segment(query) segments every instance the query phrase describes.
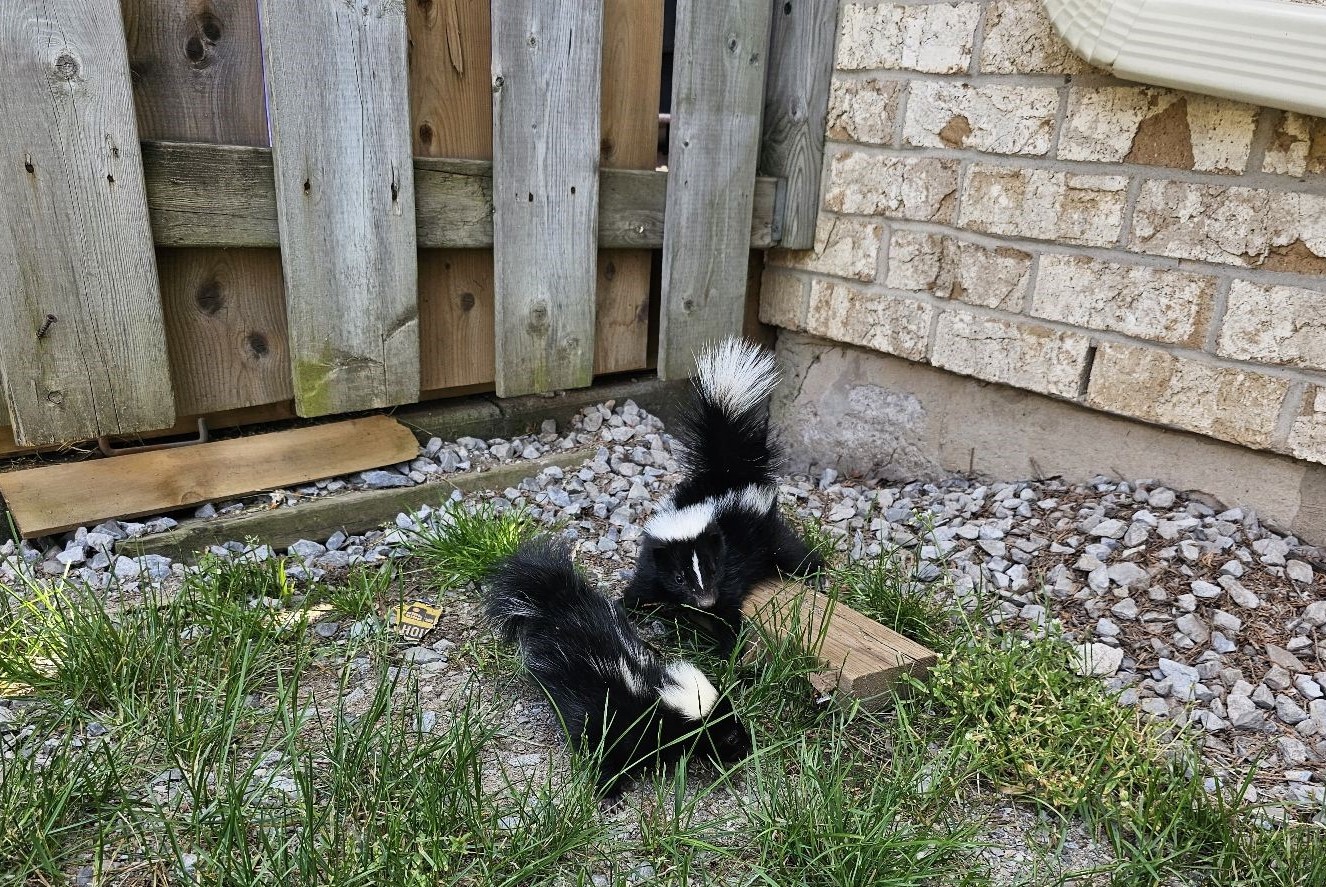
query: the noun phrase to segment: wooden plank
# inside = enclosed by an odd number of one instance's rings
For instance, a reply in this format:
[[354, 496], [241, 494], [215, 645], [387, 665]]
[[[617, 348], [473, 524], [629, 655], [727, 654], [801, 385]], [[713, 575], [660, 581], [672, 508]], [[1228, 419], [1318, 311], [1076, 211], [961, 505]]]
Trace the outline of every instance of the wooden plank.
[[170, 426], [174, 413], [162, 312], [149, 224], [122, 22], [117, 0], [36, 0], [6, 3], [0, 17], [0, 136], [0, 294], [0, 374], [14, 432], [20, 443], [35, 445]]
[[844, 604], [800, 585], [775, 580], [756, 587], [743, 607], [744, 614], [772, 633], [782, 635], [794, 633], [822, 660], [831, 679], [827, 684], [842, 693], [866, 701], [882, 702], [887, 691], [905, 675], [922, 676], [938, 659], [934, 652], [867, 617]]
[[679, 0], [677, 12], [665, 238], [663, 247], [662, 298], [658, 371], [662, 378], [680, 378], [693, 373], [695, 352], [708, 342], [741, 332], [749, 243], [746, 225], [752, 212], [770, 18], [770, 0], [733, 0], [724, 4], [702, 0]]
[[400, 0], [361, 0], [355, 3], [291, 3], [280, 0], [259, 0], [283, 266], [285, 273], [294, 397], [300, 415], [313, 416], [413, 402], [418, 398], [420, 377], [413, 174], [409, 134], [405, 12]]
[[[272, 247], [279, 243], [271, 153], [268, 149], [198, 144], [147, 142], [143, 146], [148, 203], [157, 245], [189, 247]], [[415, 158], [417, 243], [421, 248], [480, 249], [492, 247], [492, 163], [478, 160]], [[603, 169], [599, 177], [598, 242], [600, 249], [656, 249], [662, 246], [669, 174], [661, 171]], [[756, 177], [748, 246], [760, 250], [774, 245], [773, 228], [777, 180]]]
[[779, 246], [791, 249], [809, 249], [814, 246], [816, 224], [821, 200], [820, 187], [827, 110], [836, 34], [837, 4], [808, 0], [773, 0], [768, 76], [765, 90], [760, 172], [786, 180]]
[[0, 473], [0, 491], [26, 539], [61, 532], [109, 518], [157, 514], [188, 506], [411, 460], [418, 454], [418, 443], [410, 430], [388, 416], [376, 416], [183, 447]]
[[[232, 251], [158, 247], [157, 258], [177, 413], [184, 415], [236, 409], [284, 401], [292, 398], [280, 253], [276, 249]], [[257, 8], [251, 0], [211, 0], [184, 4], [175, 0], [121, 0], [140, 138], [267, 147], [268, 141]], [[211, 171], [204, 168], [195, 172], [206, 177]]]
[[[475, 167], [475, 174], [458, 181], [420, 164], [419, 158], [446, 157], [490, 161], [492, 154], [491, 10], [489, 0], [435, 0], [407, 3], [407, 22], [410, 44], [410, 92], [416, 174], [416, 204], [420, 247], [419, 300], [421, 347], [421, 385], [426, 389], [493, 382], [495, 352], [492, 240], [491, 162]], [[467, 202], [468, 211], [452, 212], [455, 203], [447, 195], [446, 184], [459, 185], [474, 202]]]
[[325, 539], [339, 529], [350, 535], [361, 534], [391, 522], [398, 513], [416, 511], [423, 505], [437, 506], [447, 501], [453, 491], [503, 490], [537, 474], [546, 466], [568, 468], [582, 464], [591, 453], [584, 449], [553, 453], [535, 460], [497, 466], [490, 470], [459, 473], [411, 487], [356, 491], [311, 500], [292, 507], [244, 513], [207, 520], [185, 520], [177, 528], [128, 543], [140, 554], [163, 554], [175, 559], [187, 559], [208, 546], [238, 539], [255, 538], [279, 550], [301, 539]]
[[[600, 167], [652, 170], [657, 160], [658, 116], [665, 4], [652, 0], [605, 0], [603, 31]], [[602, 252], [598, 254], [594, 372], [599, 374], [644, 368], [648, 364], [649, 306], [653, 256], [649, 250]]]
[[600, 3], [551, 5], [543, 0], [504, 0], [493, 7], [494, 264], [495, 268], [496, 391], [500, 397], [587, 386], [592, 382], [594, 349], [603, 7]]

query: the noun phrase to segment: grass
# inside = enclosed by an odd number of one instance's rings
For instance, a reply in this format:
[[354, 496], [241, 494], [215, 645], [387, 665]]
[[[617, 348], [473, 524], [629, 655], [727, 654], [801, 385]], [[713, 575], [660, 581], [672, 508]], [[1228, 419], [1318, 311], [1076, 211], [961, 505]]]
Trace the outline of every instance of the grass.
[[[349, 619], [382, 612], [405, 593], [405, 572], [393, 566], [361, 570], [317, 594], [298, 595], [279, 560], [260, 564], [208, 561], [179, 588], [112, 611], [99, 596], [57, 579], [0, 589], [0, 688], [27, 700], [0, 741], [0, 885], [58, 884], [86, 865], [112, 883], [259, 885], [590, 884], [596, 874], [622, 885], [646, 861], [659, 884], [980, 885], [989, 880], [979, 859], [983, 824], [975, 802], [1002, 794], [1041, 810], [1046, 823], [1082, 821], [1114, 852], [1115, 861], [1096, 874], [1114, 884], [1318, 885], [1326, 882], [1326, 841], [1320, 828], [1259, 826], [1250, 812], [1202, 789], [1200, 764], [1183, 737], [1167, 741], [1110, 698], [1099, 682], [1074, 675], [1064, 642], [1052, 636], [1028, 640], [965, 623], [914, 579], [905, 552], [874, 561], [836, 564], [829, 586], [842, 599], [944, 653], [932, 676], [880, 714], [821, 703], [810, 681], [816, 659], [784, 637], [758, 637], [763, 655], [751, 662], [696, 657], [727, 688], [755, 734], [754, 756], [724, 774], [698, 764], [657, 775], [615, 813], [600, 809], [585, 762], [551, 748], [552, 768], [516, 771], [505, 764], [513, 657], [480, 630], [463, 639], [451, 656], [471, 667], [471, 683], [453, 691], [432, 732], [420, 733], [426, 678], [398, 669], [389, 633], [322, 642], [307, 627], [327, 606]], [[415, 542], [416, 561], [442, 589], [466, 589], [538, 525], [520, 513], [454, 506]], [[360, 704], [348, 705], [353, 661], [368, 669]], [[1048, 846], [1033, 883], [1060, 883]]]
[[501, 560], [515, 551], [521, 542], [546, 529], [524, 510], [512, 508], [499, 510], [490, 503], [451, 502], [436, 513], [433, 520], [415, 533], [410, 544], [411, 553], [424, 565], [440, 588], [462, 588], [478, 582]]

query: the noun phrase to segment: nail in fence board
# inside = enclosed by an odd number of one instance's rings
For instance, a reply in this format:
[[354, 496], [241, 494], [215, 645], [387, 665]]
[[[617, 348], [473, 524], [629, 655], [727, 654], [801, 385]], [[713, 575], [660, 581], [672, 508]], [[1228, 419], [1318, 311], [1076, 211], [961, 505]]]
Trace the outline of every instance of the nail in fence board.
[[705, 344], [742, 331], [749, 242], [748, 226], [753, 204], [769, 32], [770, 0], [678, 0], [673, 76], [673, 106], [668, 159], [669, 171], [663, 251], [662, 301], [658, 371], [663, 379], [686, 377], [694, 371], [694, 353]]
[[123, 28], [117, 0], [46, 0], [40, 3], [10, 1], [0, 7], [0, 212], [0, 372], [15, 436], [21, 444], [38, 445], [165, 427], [174, 422], [174, 410], [160, 296], [148, 217]]
[[794, 249], [813, 248], [819, 207], [826, 118], [836, 32], [837, 4], [815, 0], [773, 0], [768, 76], [764, 100], [763, 133], [760, 172], [787, 180], [779, 246]]
[[589, 386], [593, 371], [598, 210], [598, 174], [602, 3], [549, 3], [544, 0], [502, 0], [493, 4], [494, 259], [495, 263], [496, 388], [499, 397]]
[[260, 0], [260, 9], [283, 266], [285, 273], [294, 398], [300, 415], [315, 416], [413, 402], [419, 398], [419, 368], [413, 168], [410, 147], [405, 12], [399, 0], [359, 0], [355, 3]]
[[[286, 401], [292, 397], [286, 316], [280, 253], [275, 249], [182, 249], [158, 247], [157, 258], [177, 414], [209, 413]], [[177, 0], [121, 0], [139, 129], [141, 138], [267, 147], [268, 139], [257, 6], [252, 0], [209, 0], [205, 3], [182, 3]], [[214, 172], [204, 167], [197, 172], [206, 177]]]
[[0, 489], [25, 539], [60, 532], [109, 518], [158, 514], [189, 506], [407, 461], [418, 454], [418, 442], [410, 430], [389, 416], [373, 416], [195, 445], [0, 473]]

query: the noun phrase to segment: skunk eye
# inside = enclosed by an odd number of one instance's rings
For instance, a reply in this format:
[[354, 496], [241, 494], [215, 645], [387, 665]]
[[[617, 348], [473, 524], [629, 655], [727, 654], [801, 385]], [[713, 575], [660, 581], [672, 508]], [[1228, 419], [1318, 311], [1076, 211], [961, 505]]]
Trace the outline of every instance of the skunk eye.
[[675, 579], [678, 584], [685, 584], [685, 574], [680, 571], [675, 574]]

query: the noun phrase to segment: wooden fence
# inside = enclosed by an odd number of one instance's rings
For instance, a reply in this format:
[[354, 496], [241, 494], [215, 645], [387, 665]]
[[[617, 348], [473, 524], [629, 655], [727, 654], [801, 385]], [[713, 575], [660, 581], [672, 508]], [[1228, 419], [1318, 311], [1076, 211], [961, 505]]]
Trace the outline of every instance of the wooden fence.
[[[668, 169], [656, 170], [663, 1], [650, 0], [0, 0], [0, 374], [15, 447], [170, 429], [185, 417], [225, 414], [269, 417], [291, 400], [298, 415], [317, 416], [405, 404], [444, 393], [494, 386], [500, 397], [589, 385], [594, 375], [654, 366], [663, 377], [685, 376], [699, 344], [741, 329], [750, 249], [812, 246], [836, 4], [833, 0], [678, 0]], [[651, 272], [659, 251], [657, 356], [650, 354]]]

